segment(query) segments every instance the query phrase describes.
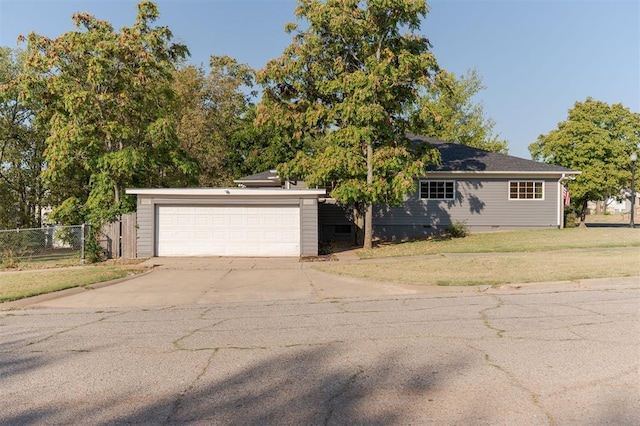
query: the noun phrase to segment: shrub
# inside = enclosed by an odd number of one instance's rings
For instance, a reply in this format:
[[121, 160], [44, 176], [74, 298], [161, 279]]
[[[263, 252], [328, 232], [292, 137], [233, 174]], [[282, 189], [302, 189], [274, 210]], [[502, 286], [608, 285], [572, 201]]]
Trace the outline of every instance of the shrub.
[[576, 213], [569, 213], [565, 215], [565, 228], [575, 228], [577, 223], [578, 218]]
[[466, 237], [469, 233], [469, 229], [464, 222], [454, 222], [447, 226], [446, 232], [450, 237], [455, 238], [461, 238]]

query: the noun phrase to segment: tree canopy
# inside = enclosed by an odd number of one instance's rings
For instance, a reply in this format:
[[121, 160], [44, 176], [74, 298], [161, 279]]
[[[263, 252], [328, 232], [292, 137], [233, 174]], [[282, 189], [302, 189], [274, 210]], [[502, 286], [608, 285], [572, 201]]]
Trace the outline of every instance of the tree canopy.
[[184, 45], [171, 43], [172, 35], [168, 28], [152, 26], [159, 15], [156, 5], [148, 1], [141, 1], [134, 26], [115, 31], [111, 24], [84, 13], [74, 13], [73, 20], [77, 29], [52, 39], [32, 33], [26, 37], [27, 47], [26, 72], [22, 77], [28, 100], [41, 103], [38, 119], [47, 126], [46, 170], [42, 173], [57, 206], [51, 215], [59, 221], [79, 223], [84, 220], [100, 224], [134, 208], [132, 200], [123, 193], [128, 186], [156, 186], [164, 184], [164, 176], [191, 175], [194, 170], [178, 143], [175, 121], [172, 116], [174, 97], [171, 88], [172, 74], [176, 66], [189, 53]]
[[589, 97], [583, 102], [576, 102], [569, 111], [567, 120], [559, 123], [557, 128], [544, 135], [540, 135], [537, 140], [528, 147], [534, 159], [581, 171], [574, 181], [569, 183], [572, 203], [580, 212], [583, 219], [586, 212], [587, 201], [597, 201], [612, 197], [620, 197], [622, 189], [629, 187], [631, 175], [630, 154], [638, 150], [640, 142], [640, 114], [632, 112], [621, 104], [610, 105], [604, 102], [595, 100]]
[[234, 142], [237, 138], [237, 134], [253, 127], [253, 120], [247, 120], [246, 115], [250, 114], [251, 100], [255, 93], [246, 91], [253, 88], [254, 70], [230, 57], [212, 55], [210, 59], [210, 69], [208, 73], [201, 68], [190, 65], [182, 67], [175, 71], [173, 87], [177, 97], [178, 104], [176, 109], [177, 125], [177, 135], [180, 141], [180, 145], [197, 166], [197, 184], [201, 186], [221, 186], [231, 184], [239, 164], [245, 160], [236, 155], [237, 149]]
[[44, 162], [45, 136], [42, 128], [37, 127], [34, 118], [39, 105], [20, 99], [20, 89], [17, 83], [26, 57], [23, 51], [0, 47], [0, 228], [19, 228], [39, 226], [45, 191], [40, 177]]
[[496, 152], [508, 153], [508, 144], [506, 140], [502, 140], [494, 132], [495, 122], [485, 116], [484, 109], [481, 103], [474, 102], [474, 97], [485, 88], [477, 72], [473, 70], [458, 78], [451, 72], [442, 72], [437, 74], [433, 84], [429, 86], [428, 90], [423, 90], [416, 110], [411, 112], [411, 129], [414, 134], [421, 134], [443, 140]]
[[371, 247], [371, 215], [373, 203], [399, 204], [415, 184], [414, 178], [424, 172], [426, 164], [437, 159], [434, 151], [420, 150], [410, 145], [405, 135], [408, 124], [406, 113], [417, 101], [419, 89], [430, 85], [439, 68], [428, 40], [416, 32], [428, 10], [425, 0], [327, 0], [299, 0], [295, 15], [305, 25], [287, 24], [287, 32], [295, 33], [292, 43], [279, 58], [271, 60], [258, 75], [258, 80], [264, 87], [263, 99], [258, 108], [258, 121], [271, 123], [287, 131], [305, 147], [294, 159], [281, 167], [280, 172], [287, 177], [301, 177], [311, 186], [333, 183], [332, 197], [360, 213], [365, 212], [364, 247]]

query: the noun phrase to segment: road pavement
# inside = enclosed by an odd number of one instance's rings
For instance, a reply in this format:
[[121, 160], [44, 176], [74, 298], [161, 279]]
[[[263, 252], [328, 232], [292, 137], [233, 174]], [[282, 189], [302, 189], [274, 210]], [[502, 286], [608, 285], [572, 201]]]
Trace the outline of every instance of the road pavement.
[[[436, 292], [417, 292], [373, 283], [373, 294], [354, 296], [365, 281], [321, 281], [322, 276], [311, 274], [304, 285], [292, 286], [292, 293], [242, 292], [247, 298], [231, 301], [232, 282], [241, 287], [252, 266], [223, 268], [164, 266], [143, 278], [129, 282], [131, 288], [156, 276], [192, 289], [191, 303], [183, 304], [178, 290], [171, 295], [173, 302], [140, 300], [118, 307], [107, 307], [114, 294], [81, 306], [76, 295], [18, 309], [0, 311], [0, 424], [241, 424], [245, 425], [284, 424], [363, 424], [638, 425], [640, 417], [640, 284], [635, 280], [609, 280], [471, 289], [441, 289]], [[310, 273], [308, 267], [277, 268], [254, 271], [274, 283], [282, 270], [289, 270], [288, 282]], [[137, 294], [123, 283], [83, 293], [92, 294], [119, 290], [122, 303]], [[213, 297], [211, 282], [223, 283], [230, 278], [226, 301]], [[338, 293], [351, 283], [356, 288]]]

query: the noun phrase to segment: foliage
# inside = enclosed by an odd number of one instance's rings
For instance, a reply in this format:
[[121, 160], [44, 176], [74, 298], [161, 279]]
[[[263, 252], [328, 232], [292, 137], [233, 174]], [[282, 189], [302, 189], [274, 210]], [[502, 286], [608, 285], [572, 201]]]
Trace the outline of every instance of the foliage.
[[448, 225], [446, 229], [446, 234], [453, 238], [463, 238], [469, 235], [469, 227], [463, 222], [456, 222]]
[[98, 242], [96, 233], [91, 231], [85, 236], [84, 257], [85, 263], [89, 263], [88, 264], [101, 262], [107, 259], [107, 257], [104, 249]]
[[567, 120], [558, 124], [558, 128], [545, 135], [540, 135], [537, 141], [528, 147], [534, 159], [581, 171], [574, 181], [567, 183], [571, 193], [571, 204], [577, 208], [583, 221], [587, 207], [587, 202], [591, 200], [603, 200], [610, 197], [619, 197], [624, 188], [629, 187], [631, 175], [630, 154], [638, 149], [640, 138], [640, 114], [632, 112], [621, 104], [608, 105], [607, 103], [588, 98], [583, 102], [577, 102], [569, 112]]
[[499, 139], [494, 133], [495, 122], [490, 118], [486, 118], [482, 104], [473, 102], [473, 98], [484, 88], [481, 79], [473, 69], [464, 76], [456, 77], [454, 73], [442, 72], [437, 75], [433, 84], [420, 95], [418, 108], [411, 113], [411, 129], [413, 133], [420, 134], [446, 141], [453, 142], [495, 152], [508, 153], [507, 141]]
[[24, 52], [3, 47], [0, 47], [0, 228], [27, 228], [40, 226], [40, 218], [45, 190], [40, 178], [44, 163], [45, 136], [43, 130], [35, 125], [33, 120], [37, 104], [20, 99], [20, 89], [17, 82], [25, 60]]
[[301, 141], [290, 135], [282, 129], [270, 122], [261, 123], [261, 125], [256, 125], [257, 111], [256, 105], [251, 105], [241, 118], [239, 128], [231, 136], [229, 150], [227, 154], [229, 167], [236, 178], [257, 173], [272, 169], [277, 169], [279, 165], [292, 159], [303, 147]]
[[20, 267], [20, 259], [21, 255], [16, 253], [15, 249], [6, 248], [0, 250], [0, 269], [14, 269]]
[[171, 111], [174, 104], [170, 78], [177, 63], [189, 53], [184, 45], [170, 43], [172, 35], [168, 28], [151, 26], [159, 15], [155, 4], [145, 0], [139, 3], [135, 25], [115, 31], [111, 24], [84, 13], [74, 13], [73, 20], [79, 31], [70, 31], [53, 40], [31, 32], [27, 38], [26, 72], [22, 77], [28, 100], [38, 102], [43, 106], [36, 119], [48, 126], [49, 135], [45, 152], [47, 167], [43, 174], [52, 194], [52, 204], [58, 206], [51, 215], [55, 219], [66, 218], [74, 214], [95, 224], [103, 223], [134, 208], [133, 199], [123, 193], [126, 187], [157, 186], [166, 182], [165, 177], [179, 174], [190, 176], [194, 169], [180, 148]]
[[577, 216], [575, 213], [571, 212], [565, 214], [565, 228], [575, 228], [576, 226], [577, 220]]
[[245, 131], [247, 124], [253, 127], [253, 121], [248, 121], [245, 116], [251, 107], [251, 99], [256, 93], [244, 93], [253, 87], [254, 72], [249, 66], [237, 63], [235, 59], [225, 56], [211, 56], [209, 73], [205, 75], [204, 69], [191, 66], [186, 66], [179, 69], [174, 73], [174, 87], [177, 97], [177, 134], [182, 148], [196, 162], [198, 169], [198, 185], [203, 186], [217, 186], [231, 184], [238, 166], [244, 159], [235, 155], [237, 149], [235, 143], [238, 134]]
[[263, 99], [258, 108], [257, 122], [274, 126], [293, 136], [305, 150], [279, 169], [282, 175], [291, 178], [303, 178], [310, 186], [334, 184], [331, 195], [344, 205], [350, 206], [358, 212], [367, 212], [364, 246], [371, 246], [371, 203], [399, 204], [414, 185], [414, 177], [423, 174], [426, 164], [437, 159], [436, 153], [424, 149], [414, 150], [405, 136], [407, 128], [406, 111], [416, 102], [418, 89], [429, 84], [439, 69], [427, 39], [417, 33], [421, 18], [427, 14], [426, 1], [410, 0], [332, 0], [325, 2], [317, 0], [299, 0], [295, 17], [306, 22], [305, 28], [292, 23], [287, 25], [287, 31], [295, 34], [292, 43], [279, 58], [271, 60], [258, 75], [258, 80], [264, 87]]

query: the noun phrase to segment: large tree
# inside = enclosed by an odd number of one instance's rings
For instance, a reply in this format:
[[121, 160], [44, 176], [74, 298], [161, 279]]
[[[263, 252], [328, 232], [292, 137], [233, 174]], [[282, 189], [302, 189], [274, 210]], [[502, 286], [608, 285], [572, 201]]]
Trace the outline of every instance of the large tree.
[[474, 102], [474, 97], [485, 88], [476, 71], [472, 70], [459, 77], [449, 72], [442, 72], [437, 75], [432, 85], [421, 93], [418, 108], [411, 113], [411, 129], [413, 133], [419, 134], [495, 152], [508, 153], [507, 141], [501, 139], [494, 132], [495, 122], [490, 118], [486, 117], [482, 103]]
[[234, 59], [227, 56], [214, 56], [210, 57], [210, 70], [206, 74], [204, 69], [190, 65], [181, 68], [175, 72], [174, 87], [179, 102], [176, 111], [178, 123], [177, 132], [182, 147], [196, 163], [198, 167], [198, 184], [202, 186], [214, 186], [227, 185], [231, 183], [239, 166], [236, 162], [243, 162], [242, 158], [236, 156], [237, 149], [234, 141], [239, 133], [243, 133], [248, 126], [253, 127], [253, 120], [247, 120], [247, 114], [251, 114], [253, 91], [254, 71], [249, 66], [239, 63]]
[[25, 56], [23, 51], [1, 47], [0, 52], [0, 228], [20, 228], [41, 226], [41, 213], [45, 191], [40, 177], [44, 166], [45, 135], [42, 128], [38, 128], [33, 119], [38, 106], [20, 99], [20, 89], [17, 83], [23, 67]]
[[415, 187], [415, 176], [423, 174], [426, 164], [435, 159], [434, 151], [412, 147], [405, 136], [408, 121], [405, 114], [417, 100], [419, 89], [429, 85], [438, 71], [438, 66], [427, 39], [416, 32], [428, 10], [425, 0], [299, 0], [295, 15], [304, 25], [288, 24], [287, 31], [295, 34], [292, 44], [286, 48], [282, 56], [269, 62], [257, 77], [264, 86], [263, 99], [258, 109], [258, 122], [268, 122], [286, 131], [306, 147], [296, 158], [279, 168], [284, 177], [300, 177], [312, 186], [333, 183], [331, 195], [344, 205], [351, 206], [361, 219], [364, 211], [364, 248], [372, 247], [372, 203], [399, 204], [407, 193]]
[[62, 222], [87, 220], [95, 224], [111, 220], [119, 214], [134, 209], [133, 199], [124, 194], [125, 187], [156, 186], [164, 184], [167, 176], [174, 176], [178, 173], [189, 174], [192, 169], [178, 143], [172, 111], [175, 105], [171, 82], [172, 74], [176, 66], [189, 53], [184, 45], [171, 43], [172, 34], [168, 28], [152, 26], [159, 14], [155, 4], [146, 0], [139, 3], [135, 25], [116, 31], [110, 23], [84, 13], [73, 14], [73, 22], [78, 29], [52, 39], [32, 33], [26, 37], [28, 55], [23, 82], [30, 99], [38, 100], [42, 106], [38, 119], [48, 125], [50, 134], [47, 139], [45, 179], [51, 192], [54, 206], [53, 216]]
[[638, 150], [640, 139], [640, 114], [632, 112], [621, 104], [610, 105], [604, 102], [588, 98], [583, 102], [576, 102], [569, 111], [567, 120], [559, 123], [557, 128], [544, 135], [540, 135], [537, 140], [528, 147], [534, 159], [581, 171], [574, 181], [569, 183], [572, 203], [579, 212], [584, 222], [588, 201], [604, 200], [610, 197], [619, 197], [621, 193], [631, 183], [630, 154]]

